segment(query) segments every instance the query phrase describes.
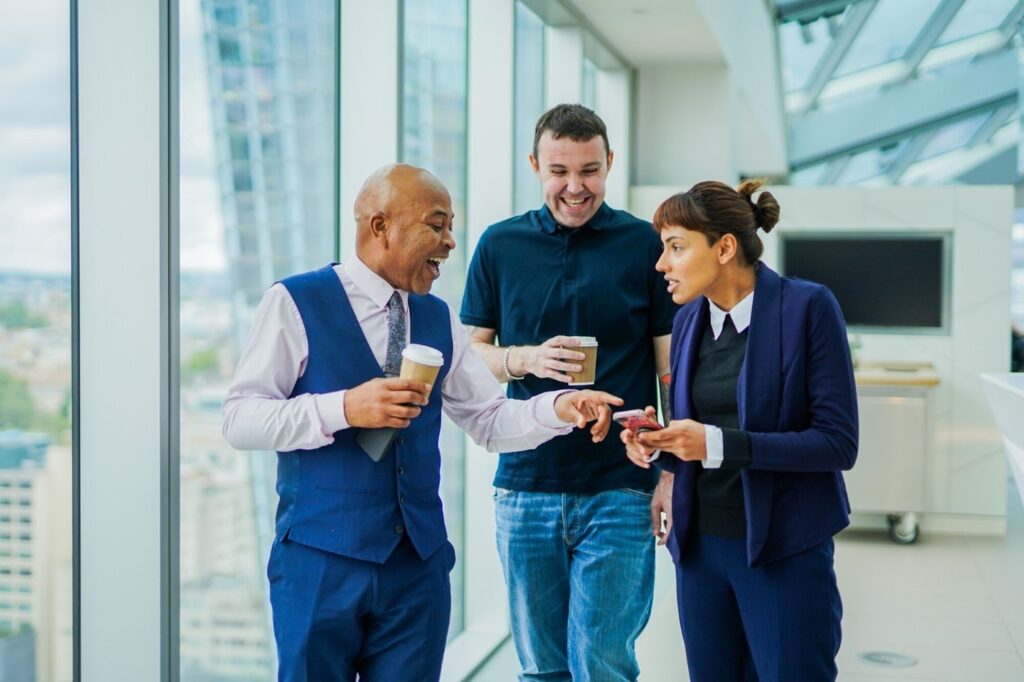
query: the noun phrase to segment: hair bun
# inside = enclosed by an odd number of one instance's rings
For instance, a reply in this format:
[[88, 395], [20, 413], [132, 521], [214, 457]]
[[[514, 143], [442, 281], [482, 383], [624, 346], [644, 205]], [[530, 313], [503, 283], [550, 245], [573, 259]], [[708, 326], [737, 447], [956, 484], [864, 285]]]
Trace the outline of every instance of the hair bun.
[[771, 231], [778, 222], [780, 214], [779, 204], [771, 193], [767, 191], [762, 191], [755, 202], [752, 195], [764, 186], [763, 180], [743, 180], [737, 190], [747, 201], [751, 207], [757, 225], [767, 233]]

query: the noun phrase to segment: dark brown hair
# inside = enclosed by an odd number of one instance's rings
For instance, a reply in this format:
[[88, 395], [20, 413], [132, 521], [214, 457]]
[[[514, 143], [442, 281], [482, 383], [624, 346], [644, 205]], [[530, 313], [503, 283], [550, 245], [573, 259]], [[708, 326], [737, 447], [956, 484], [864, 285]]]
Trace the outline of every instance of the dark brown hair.
[[536, 125], [533, 147], [533, 156], [537, 158], [539, 141], [545, 131], [550, 131], [554, 140], [566, 137], [575, 142], [586, 142], [597, 136], [602, 138], [605, 144], [606, 154], [610, 149], [606, 127], [601, 118], [592, 110], [579, 104], [559, 104], [542, 114]]
[[746, 265], [756, 264], [763, 252], [763, 245], [756, 232], [758, 226], [767, 233], [778, 223], [780, 212], [779, 204], [771, 193], [762, 190], [756, 202], [751, 196], [764, 185], [761, 180], [744, 180], [736, 190], [724, 183], [716, 181], [706, 181], [698, 183], [685, 192], [678, 193], [665, 200], [656, 210], [653, 218], [654, 228], [660, 232], [669, 225], [703, 233], [710, 247], [725, 234], [733, 234], [736, 238]]

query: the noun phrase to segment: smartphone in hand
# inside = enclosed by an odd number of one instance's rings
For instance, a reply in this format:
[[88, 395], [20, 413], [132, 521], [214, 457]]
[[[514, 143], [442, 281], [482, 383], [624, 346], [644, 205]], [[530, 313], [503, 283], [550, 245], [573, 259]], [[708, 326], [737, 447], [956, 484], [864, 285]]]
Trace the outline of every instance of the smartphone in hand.
[[622, 426], [635, 434], [647, 431], [653, 431], [663, 429], [662, 425], [645, 414], [644, 410], [637, 409], [612, 413], [612, 418]]
[[[624, 428], [635, 434], [650, 431], [654, 431], [662, 429], [662, 425], [648, 416], [644, 410], [637, 409], [613, 413], [612, 418]], [[655, 450], [645, 461], [652, 462], [658, 458], [660, 451]]]

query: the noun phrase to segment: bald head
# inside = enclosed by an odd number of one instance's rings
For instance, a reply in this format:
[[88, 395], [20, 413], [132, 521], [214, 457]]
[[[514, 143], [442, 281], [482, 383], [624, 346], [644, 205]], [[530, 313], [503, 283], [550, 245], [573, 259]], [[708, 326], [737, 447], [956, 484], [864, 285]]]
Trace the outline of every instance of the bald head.
[[396, 288], [427, 294], [433, 281], [439, 274], [439, 266], [455, 244], [451, 234], [453, 216], [450, 195], [442, 183], [427, 170], [406, 164], [393, 164], [378, 169], [365, 181], [356, 198], [354, 215], [357, 226], [356, 253], [361, 260]]
[[424, 169], [406, 164], [389, 164], [374, 171], [365, 181], [356, 198], [354, 209], [354, 216], [358, 228], [357, 241], [364, 237], [364, 232], [369, 231], [371, 217], [377, 212], [392, 213], [400, 202], [413, 201], [425, 194], [441, 194], [448, 196], [447, 190], [437, 178]]

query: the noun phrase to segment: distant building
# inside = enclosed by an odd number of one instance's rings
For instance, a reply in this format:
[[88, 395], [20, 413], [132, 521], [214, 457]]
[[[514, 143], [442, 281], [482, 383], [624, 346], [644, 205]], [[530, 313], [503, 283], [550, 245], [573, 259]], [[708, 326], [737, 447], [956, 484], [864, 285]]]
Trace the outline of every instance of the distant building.
[[[0, 673], [0, 679], [48, 682], [52, 679], [48, 662], [53, 644], [47, 637], [38, 637], [33, 633], [48, 633], [51, 613], [52, 586], [50, 582], [50, 566], [47, 560], [49, 527], [48, 488], [45, 467], [49, 436], [17, 430], [0, 431], [0, 634], [29, 632], [30, 636], [19, 634], [0, 639], [0, 655], [19, 662], [10, 665], [24, 666], [27, 659], [23, 647], [30, 647], [33, 671], [31, 676], [9, 676]], [[0, 672], [8, 662], [0, 659]]]
[[35, 660], [35, 632], [30, 628], [25, 628], [17, 632], [0, 630], [0, 680], [12, 682], [30, 682], [36, 679]]

